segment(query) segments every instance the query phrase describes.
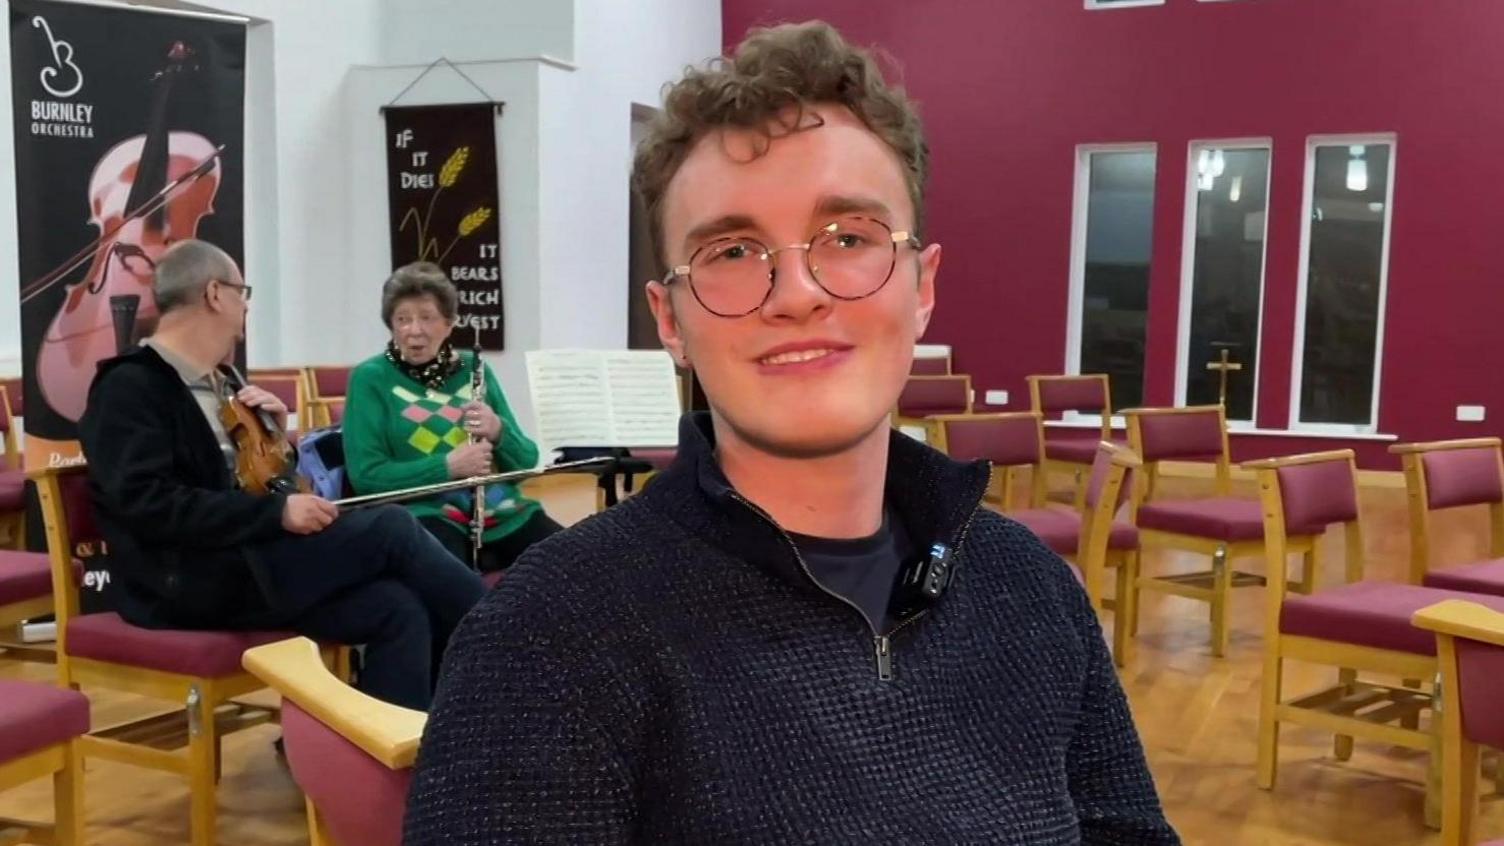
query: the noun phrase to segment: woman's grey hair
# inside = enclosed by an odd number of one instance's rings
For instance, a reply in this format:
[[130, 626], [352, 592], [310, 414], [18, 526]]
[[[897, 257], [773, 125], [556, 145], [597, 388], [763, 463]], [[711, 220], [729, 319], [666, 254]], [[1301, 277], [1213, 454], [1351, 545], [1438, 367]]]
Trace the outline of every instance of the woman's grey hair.
[[384, 284], [382, 292], [381, 313], [383, 324], [391, 328], [392, 315], [401, 301], [431, 295], [442, 316], [453, 322], [457, 317], [458, 296], [457, 289], [440, 266], [431, 262], [415, 262], [396, 269]]
[[234, 282], [238, 275], [234, 260], [220, 248], [201, 240], [185, 240], [174, 245], [162, 254], [156, 263], [153, 286], [158, 311], [163, 314], [195, 301], [211, 281]]

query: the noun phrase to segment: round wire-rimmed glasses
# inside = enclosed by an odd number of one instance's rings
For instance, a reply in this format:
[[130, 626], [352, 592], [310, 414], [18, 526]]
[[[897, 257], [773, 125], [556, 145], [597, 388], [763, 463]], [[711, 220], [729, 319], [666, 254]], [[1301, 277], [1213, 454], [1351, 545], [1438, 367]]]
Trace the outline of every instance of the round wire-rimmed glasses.
[[788, 250], [803, 250], [810, 275], [828, 295], [843, 301], [861, 300], [880, 291], [891, 277], [900, 245], [919, 249], [920, 241], [907, 231], [895, 231], [877, 219], [856, 216], [842, 218], [820, 227], [807, 242], [771, 248], [750, 237], [721, 237], [697, 248], [686, 265], [673, 266], [663, 280], [665, 286], [684, 279], [701, 306], [716, 316], [731, 318], [748, 315], [762, 307], [773, 290], [777, 272], [773, 256]]

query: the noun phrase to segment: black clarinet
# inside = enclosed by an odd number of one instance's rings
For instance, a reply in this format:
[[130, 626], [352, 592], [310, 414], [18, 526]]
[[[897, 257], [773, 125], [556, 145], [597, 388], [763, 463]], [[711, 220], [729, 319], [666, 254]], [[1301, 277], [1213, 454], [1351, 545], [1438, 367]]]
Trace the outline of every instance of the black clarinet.
[[[473, 490], [474, 502], [471, 524], [471, 542], [472, 564], [478, 571], [480, 564], [480, 557], [483, 540], [486, 491], [485, 484], [477, 484]], [[485, 400], [485, 385], [482, 352], [477, 326], [475, 343], [473, 348], [474, 362], [471, 382], [472, 400], [483, 404]], [[481, 437], [473, 432], [470, 436], [470, 443], [480, 442]]]

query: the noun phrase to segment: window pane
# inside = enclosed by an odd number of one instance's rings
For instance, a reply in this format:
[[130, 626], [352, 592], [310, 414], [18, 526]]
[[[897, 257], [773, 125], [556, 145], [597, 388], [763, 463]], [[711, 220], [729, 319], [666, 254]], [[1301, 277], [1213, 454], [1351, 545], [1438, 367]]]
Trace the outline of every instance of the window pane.
[[1374, 377], [1382, 267], [1386, 248], [1384, 237], [1388, 208], [1391, 146], [1387, 144], [1317, 146], [1315, 150], [1305, 311], [1299, 421], [1307, 423], [1331, 423], [1363, 426], [1372, 425]]
[[1197, 180], [1190, 320], [1186, 358], [1186, 404], [1213, 404], [1219, 401], [1220, 372], [1206, 369], [1208, 363], [1219, 361], [1222, 349], [1228, 350], [1230, 362], [1240, 364], [1242, 369], [1228, 374], [1227, 416], [1230, 420], [1253, 421], [1260, 302], [1262, 292], [1269, 156], [1268, 148], [1228, 149], [1207, 147], [1193, 149], [1190, 177]]
[[1089, 182], [1081, 322], [1080, 373], [1108, 373], [1114, 408], [1123, 408], [1142, 404], [1146, 320], [1152, 238], [1155, 156], [1154, 151], [1093, 153], [1088, 156]]

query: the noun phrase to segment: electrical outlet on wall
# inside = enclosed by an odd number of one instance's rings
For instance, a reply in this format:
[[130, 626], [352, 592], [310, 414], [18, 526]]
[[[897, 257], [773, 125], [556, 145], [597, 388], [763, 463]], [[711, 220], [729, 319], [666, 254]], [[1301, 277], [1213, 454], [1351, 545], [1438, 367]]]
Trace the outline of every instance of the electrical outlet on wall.
[[987, 390], [984, 395], [986, 404], [993, 406], [1006, 406], [1009, 402], [1009, 392], [1006, 390]]
[[1485, 407], [1480, 405], [1459, 405], [1456, 409], [1456, 420], [1460, 422], [1483, 422], [1485, 419]]

